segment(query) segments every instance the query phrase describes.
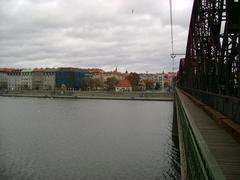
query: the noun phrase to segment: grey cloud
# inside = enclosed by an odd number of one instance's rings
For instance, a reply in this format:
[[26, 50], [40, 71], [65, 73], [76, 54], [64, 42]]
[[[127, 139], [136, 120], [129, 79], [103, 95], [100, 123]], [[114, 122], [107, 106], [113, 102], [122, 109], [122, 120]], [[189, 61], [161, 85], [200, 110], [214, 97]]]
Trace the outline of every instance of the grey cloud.
[[[147, 70], [156, 72], [164, 70], [167, 71], [171, 70], [171, 62], [169, 62], [170, 46], [169, 5], [169, 1], [141, 0], [96, 0], [92, 1], [74, 0], [10, 0], [8, 1], [0, 0], [0, 66], [28, 67], [63, 66], [94, 67], [106, 68], [107, 71], [117, 66], [122, 70], [127, 69], [129, 70], [143, 72]], [[191, 11], [192, 0], [174, 0], [174, 28], [175, 52], [185, 52], [189, 20]], [[131, 13], [134, 8], [134, 14]]]

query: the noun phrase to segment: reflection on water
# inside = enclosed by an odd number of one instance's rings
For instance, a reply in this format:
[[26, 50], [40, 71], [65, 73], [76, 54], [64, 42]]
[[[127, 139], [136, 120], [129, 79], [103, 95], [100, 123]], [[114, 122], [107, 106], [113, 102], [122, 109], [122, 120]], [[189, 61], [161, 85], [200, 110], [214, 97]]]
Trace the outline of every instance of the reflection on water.
[[[172, 116], [174, 117], [169, 119], [169, 125], [168, 123], [169, 132], [171, 132], [168, 137], [168, 150], [167, 155], [169, 159], [168, 164], [170, 165], [161, 171], [161, 175], [155, 178], [158, 180], [162, 179], [173, 180], [179, 180], [181, 179], [180, 172], [180, 154], [179, 149], [178, 134], [177, 123], [176, 114], [175, 114]], [[176, 108], [175, 104], [173, 104], [173, 108]], [[176, 113], [176, 111], [173, 112]]]
[[[176, 113], [176, 109], [175, 109], [174, 113], [171, 124], [168, 126], [171, 127], [171, 140], [169, 140], [171, 143], [169, 145], [168, 157], [170, 158], [170, 166], [173, 168], [170, 168], [166, 171], [164, 171], [163, 176], [165, 177], [161, 179], [167, 179], [176, 180], [180, 179], [180, 155], [179, 150], [178, 133], [177, 124]], [[175, 103], [174, 105], [173, 103], [173, 108], [176, 108]]]
[[173, 121], [173, 110], [171, 102], [116, 101], [92, 100], [74, 100], [19, 98], [14, 98], [0, 97], [0, 179], [7, 180], [91, 180], [116, 180], [179, 179], [179, 155], [176, 134]]

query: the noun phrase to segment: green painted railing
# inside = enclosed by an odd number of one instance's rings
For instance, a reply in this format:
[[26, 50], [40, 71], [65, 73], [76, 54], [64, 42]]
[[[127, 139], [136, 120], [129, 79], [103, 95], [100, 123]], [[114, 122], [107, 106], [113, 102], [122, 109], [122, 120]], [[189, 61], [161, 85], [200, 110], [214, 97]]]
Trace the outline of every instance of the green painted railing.
[[196, 89], [184, 88], [183, 87], [184, 90], [201, 101], [207, 105], [212, 107], [212, 108], [230, 118], [237, 123], [239, 123], [240, 125], [240, 97], [235, 97], [222, 95], [204, 91]]
[[180, 124], [182, 128], [182, 136], [184, 149], [184, 153], [186, 164], [187, 175], [186, 176], [187, 180], [224, 180], [226, 179], [216, 161], [209, 150], [206, 143], [205, 142], [196, 125], [192, 120], [192, 118], [188, 111], [183, 102], [181, 102], [181, 99], [179, 95], [179, 90], [176, 90], [176, 101], [177, 117], [180, 122]]

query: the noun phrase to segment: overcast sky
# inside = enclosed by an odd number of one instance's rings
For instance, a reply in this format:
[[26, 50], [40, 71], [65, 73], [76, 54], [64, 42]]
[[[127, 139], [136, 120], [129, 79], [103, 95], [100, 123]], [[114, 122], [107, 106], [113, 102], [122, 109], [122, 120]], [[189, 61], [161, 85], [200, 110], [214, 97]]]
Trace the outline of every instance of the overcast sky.
[[[19, 68], [28, 67], [52, 67], [69, 66], [85, 68], [90, 67], [99, 67], [105, 70], [112, 70], [117, 66], [120, 71], [122, 71], [151, 72], [171, 71], [172, 65], [169, 54], [171, 53], [169, 15], [169, 0], [0, 0], [0, 67], [15, 67]], [[185, 53], [190, 18], [193, 0], [173, 0], [173, 8], [174, 34], [175, 44], [174, 48], [176, 53]], [[176, 69], [178, 65], [178, 58], [176, 58]]]

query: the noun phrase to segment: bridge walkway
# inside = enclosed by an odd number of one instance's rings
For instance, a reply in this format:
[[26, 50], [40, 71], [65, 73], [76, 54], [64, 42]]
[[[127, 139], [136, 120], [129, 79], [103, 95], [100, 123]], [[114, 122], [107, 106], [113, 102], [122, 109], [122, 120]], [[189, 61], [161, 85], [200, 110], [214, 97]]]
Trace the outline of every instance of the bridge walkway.
[[217, 162], [219, 166], [227, 180], [240, 180], [240, 144], [222, 127], [215, 121], [209, 117], [206, 113], [184, 94], [179, 90], [178, 93], [181, 102], [186, 108], [191, 121], [194, 121], [204, 140], [213, 156]]

